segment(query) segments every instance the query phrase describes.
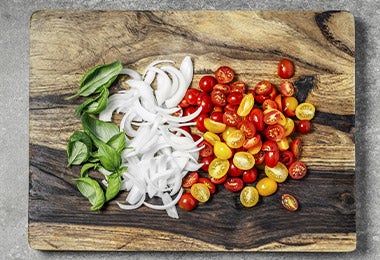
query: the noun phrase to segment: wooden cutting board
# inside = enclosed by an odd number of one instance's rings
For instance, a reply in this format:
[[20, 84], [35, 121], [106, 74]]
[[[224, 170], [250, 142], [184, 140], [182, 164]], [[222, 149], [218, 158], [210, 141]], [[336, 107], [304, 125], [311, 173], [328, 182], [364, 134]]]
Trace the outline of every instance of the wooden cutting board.
[[[355, 86], [355, 60], [354, 17], [345, 11], [306, 12], [296, 11], [50, 11], [38, 11], [31, 16], [30, 38], [30, 159], [29, 206], [29, 243], [32, 248], [41, 250], [184, 251], [350, 251], [356, 248], [355, 206]], [[190, 212], [179, 211], [180, 219], [170, 219], [165, 213], [143, 207], [134, 211], [123, 211], [113, 202], [100, 212], [90, 212], [88, 201], [78, 192], [72, 179], [79, 175], [79, 167], [66, 168], [66, 142], [72, 131], [81, 129], [80, 121], [74, 114], [74, 109], [82, 100], [65, 101], [64, 98], [75, 93], [81, 76], [92, 66], [120, 59], [125, 66], [141, 71], [151, 61], [164, 58], [180, 61], [187, 55], [191, 56], [194, 63], [195, 74], [193, 84], [194, 88], [202, 75], [211, 73], [221, 65], [228, 65], [236, 71], [237, 77], [251, 86], [265, 78], [278, 85], [281, 81], [275, 74], [278, 61], [285, 56], [292, 59], [297, 67], [293, 80], [299, 90], [298, 99], [313, 103], [317, 109], [312, 132], [302, 138], [304, 146], [302, 159], [308, 166], [308, 177], [300, 181], [289, 180], [280, 185], [276, 195], [264, 198], [255, 208], [245, 209], [239, 203], [239, 195], [222, 189], [207, 203]], [[292, 193], [298, 198], [301, 206], [295, 213], [283, 209], [280, 202], [282, 193]]]

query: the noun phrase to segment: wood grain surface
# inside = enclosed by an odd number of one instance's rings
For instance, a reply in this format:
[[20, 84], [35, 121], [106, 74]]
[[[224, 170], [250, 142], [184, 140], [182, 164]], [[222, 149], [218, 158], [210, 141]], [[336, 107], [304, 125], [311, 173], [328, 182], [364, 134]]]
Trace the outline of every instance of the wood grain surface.
[[[356, 248], [355, 208], [355, 63], [354, 19], [352, 15], [343, 11], [309, 12], [237, 11], [60, 11], [47, 10], [34, 13], [31, 18], [30, 37], [30, 164], [29, 201], [29, 243], [32, 248], [43, 250], [89, 250], [206, 251], [350, 251]], [[66, 168], [66, 142], [72, 131], [81, 129], [80, 121], [73, 113], [81, 98], [65, 102], [64, 98], [75, 93], [81, 76], [94, 65], [120, 60], [124, 65], [140, 71], [153, 60], [165, 58], [180, 62], [186, 54], [192, 57], [195, 73], [192, 85], [196, 87], [200, 76], [210, 74], [221, 65], [228, 65], [236, 71], [237, 77], [251, 86], [265, 78], [278, 85], [281, 81], [275, 74], [278, 61], [284, 57], [292, 59], [297, 67], [293, 80], [299, 91], [297, 97], [302, 101], [312, 102], [317, 109], [312, 132], [302, 138], [304, 146], [302, 159], [308, 166], [308, 177], [301, 181], [289, 180], [280, 185], [276, 194], [262, 199], [256, 207], [248, 209], [240, 206], [239, 195], [220, 189], [209, 202], [190, 212], [179, 211], [180, 219], [171, 219], [163, 212], [142, 207], [134, 211], [122, 211], [113, 201], [101, 212], [90, 212], [89, 203], [78, 191], [72, 179], [79, 175], [79, 167]], [[291, 193], [298, 198], [301, 206], [297, 212], [288, 212], [281, 207], [280, 198], [283, 193]], [[123, 200], [126, 194], [120, 194], [117, 200]]]

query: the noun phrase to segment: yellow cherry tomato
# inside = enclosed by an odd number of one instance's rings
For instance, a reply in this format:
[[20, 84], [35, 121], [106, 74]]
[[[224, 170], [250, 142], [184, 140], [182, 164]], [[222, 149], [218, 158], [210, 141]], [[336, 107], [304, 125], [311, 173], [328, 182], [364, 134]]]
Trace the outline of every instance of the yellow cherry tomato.
[[287, 136], [291, 135], [294, 131], [295, 127], [295, 123], [294, 122], [291, 118], [287, 117], [286, 120], [286, 124], [284, 125], [285, 129], [285, 136]]
[[238, 168], [242, 170], [248, 170], [252, 168], [254, 166], [255, 162], [253, 155], [247, 152], [238, 152], [234, 154], [233, 161], [234, 165]]
[[204, 121], [204, 125], [207, 130], [213, 133], [221, 133], [225, 130], [226, 126], [224, 123], [218, 122], [213, 120], [209, 118], [206, 118]]
[[211, 177], [217, 179], [219, 179], [225, 176], [227, 173], [230, 165], [228, 160], [226, 159], [224, 159], [216, 158], [212, 160], [208, 168], [208, 172]]
[[310, 120], [314, 117], [315, 113], [315, 106], [310, 103], [304, 102], [306, 103], [302, 103], [297, 106], [295, 111], [296, 117], [300, 120]]
[[208, 201], [210, 197], [210, 189], [203, 183], [196, 183], [192, 185], [190, 189], [190, 192], [193, 197], [200, 202], [204, 202], [203, 203]]
[[208, 131], [204, 133], [203, 137], [205, 140], [213, 145], [214, 145], [216, 141], [220, 141], [221, 140], [219, 136], [216, 134], [209, 131]]
[[224, 159], [228, 159], [232, 157], [232, 151], [229, 146], [225, 143], [220, 141], [216, 141], [214, 145], [214, 153], [217, 158]]
[[228, 135], [232, 132], [236, 130], [237, 130], [237, 128], [232, 126], [227, 126], [225, 130], [223, 131], [222, 136], [223, 139], [226, 140]]
[[254, 98], [252, 94], [250, 93], [245, 95], [240, 103], [239, 108], [238, 106], [237, 113], [238, 115], [243, 117], [248, 115], [252, 109], [254, 105]]
[[260, 179], [257, 184], [256, 186], [257, 192], [258, 190], [259, 195], [264, 196], [268, 196], [272, 195], [276, 192], [278, 187], [277, 182], [267, 177], [263, 177], [265, 178]]
[[243, 144], [245, 140], [245, 136], [243, 132], [240, 130], [234, 130], [227, 136], [225, 140], [227, 145], [232, 148], [235, 149], [242, 147]]
[[262, 142], [263, 141], [259, 140], [259, 143], [256, 145], [248, 149], [248, 152], [253, 155], [254, 155], [261, 151], [262, 146]]
[[287, 138], [286, 137], [282, 139], [281, 139], [278, 141], [277, 142], [278, 147], [280, 151], [284, 151], [289, 149], [289, 142]]
[[287, 179], [288, 175], [288, 170], [286, 166], [283, 163], [279, 162], [278, 162], [275, 167], [271, 167], [265, 166], [265, 168], [264, 170], [266, 175], [271, 179], [279, 183], [281, 183], [285, 181]]
[[240, 201], [244, 207], [252, 207], [256, 205], [258, 203], [259, 199], [259, 195], [258, 191], [255, 187], [251, 186], [245, 186], [242, 190], [240, 194]]

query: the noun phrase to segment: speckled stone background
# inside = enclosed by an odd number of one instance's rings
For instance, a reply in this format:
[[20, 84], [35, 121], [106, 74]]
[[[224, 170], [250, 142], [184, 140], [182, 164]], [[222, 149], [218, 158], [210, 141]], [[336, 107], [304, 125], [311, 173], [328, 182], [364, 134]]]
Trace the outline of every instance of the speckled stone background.
[[[319, 1], [279, 0], [274, 1], [264, 0], [242, 0], [202, 1], [198, 0], [184, 1], [176, 0], [131, 0], [127, 1], [117, 0], [48, 0], [0, 0], [0, 149], [0, 259], [179, 259], [318, 259], [322, 257], [329, 259], [377, 259], [380, 255], [380, 119], [380, 90], [380, 43], [380, 0], [374, 0], [323, 0]], [[330, 253], [296, 253], [197, 253], [169, 252], [165, 253], [145, 252], [43, 252], [30, 249], [27, 242], [28, 166], [28, 119], [29, 55], [29, 20], [32, 12], [43, 9], [82, 9], [127, 10], [193, 9], [254, 10], [346, 10], [355, 15], [356, 37], [356, 175], [357, 235], [357, 250], [351, 253], [334, 254]]]

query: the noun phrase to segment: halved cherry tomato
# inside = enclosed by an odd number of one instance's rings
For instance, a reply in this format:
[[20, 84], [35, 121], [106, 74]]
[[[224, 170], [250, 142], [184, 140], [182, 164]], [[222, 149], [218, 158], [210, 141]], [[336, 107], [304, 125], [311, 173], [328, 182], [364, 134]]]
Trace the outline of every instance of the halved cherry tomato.
[[228, 190], [232, 192], [236, 192], [240, 191], [243, 187], [244, 185], [244, 183], [242, 179], [237, 177], [230, 177], [232, 178], [227, 178], [225, 182], [224, 183], [224, 187]]
[[284, 151], [289, 149], [289, 144], [288, 137], [287, 139], [286, 137], [278, 141], [277, 142], [278, 147], [280, 151]]
[[209, 188], [203, 183], [196, 183], [191, 186], [190, 191], [191, 195], [198, 201], [203, 203], [208, 201], [210, 197], [210, 193], [211, 195]]
[[230, 92], [232, 93], [228, 94], [227, 98], [227, 102], [233, 105], [239, 105], [243, 98], [243, 94], [239, 92]]
[[244, 183], [252, 183], [256, 181], [258, 176], [258, 172], [256, 168], [251, 168], [253, 169], [245, 170], [242, 174], [242, 178]]
[[194, 209], [198, 204], [198, 202], [191, 194], [191, 193], [186, 192], [182, 194], [179, 201], [178, 202], [179, 207], [184, 210], [186, 211], [190, 211]]
[[227, 126], [225, 130], [224, 132], [223, 130], [222, 136], [223, 140], [226, 140], [228, 135], [234, 131], [238, 129], [237, 128], [232, 126]]
[[223, 115], [223, 123], [227, 125], [228, 126], [236, 126], [240, 123], [241, 119], [241, 118], [237, 113], [230, 111], [225, 111]]
[[201, 157], [205, 157], [212, 156], [213, 154], [213, 147], [210, 143], [205, 140], [202, 141], [202, 142], [198, 144], [198, 147], [202, 147], [202, 146], [204, 147], [200, 150], [199, 154]]
[[237, 113], [238, 115], [243, 117], [248, 115], [251, 111], [253, 107], [254, 103], [254, 99], [253, 95], [249, 93], [244, 96], [238, 108]]
[[240, 201], [244, 207], [252, 207], [256, 205], [258, 203], [259, 199], [259, 194], [256, 188], [251, 186], [247, 186], [243, 188], [240, 194]]
[[294, 161], [289, 167], [289, 176], [293, 179], [301, 179], [305, 177], [307, 173], [307, 168], [305, 164], [303, 162], [299, 161]]
[[278, 164], [280, 155], [279, 151], [267, 151], [269, 152], [265, 152], [264, 163], [265, 161], [266, 166], [273, 167], [274, 167]]
[[226, 96], [222, 91], [213, 89], [211, 93], [211, 102], [216, 106], [220, 106], [222, 107], [226, 105], [227, 104], [227, 100]]
[[256, 146], [260, 143], [261, 139], [261, 135], [259, 134], [255, 134], [253, 137], [248, 139], [246, 138], [243, 144], [243, 147], [248, 150], [249, 149], [250, 149]]
[[211, 92], [214, 86], [216, 85], [217, 81], [214, 76], [209, 75], [205, 75], [200, 79], [199, 84], [200, 89], [201, 89], [206, 92]]
[[265, 100], [262, 104], [262, 107], [264, 111], [270, 109], [274, 109], [278, 110], [278, 106], [276, 102], [274, 100], [269, 99]]
[[247, 119], [243, 119], [238, 125], [239, 130], [242, 131], [242, 132], [246, 138], [251, 138], [255, 136], [256, 134], [256, 128], [253, 122], [252, 122]]
[[213, 156], [209, 156], [205, 157], [201, 157], [199, 161], [202, 164], [201, 169], [205, 171], [206, 173], [208, 170], [209, 166], [211, 162], [215, 157]]
[[294, 154], [289, 150], [284, 150], [286, 151], [281, 151], [280, 153], [280, 157], [279, 161], [285, 165], [285, 166], [289, 167], [293, 162], [295, 158]]
[[236, 167], [233, 162], [234, 161], [230, 160], [230, 164], [228, 172], [229, 175], [233, 177], [237, 177], [242, 175], [243, 174], [243, 170]]
[[248, 120], [254, 123], [255, 126], [257, 131], [263, 131], [265, 127], [264, 120], [264, 115], [263, 111], [259, 108], [253, 108], [248, 116]]
[[222, 92], [223, 94], [227, 96], [230, 92], [231, 88], [228, 84], [216, 84], [213, 88], [213, 90], [217, 90]]
[[233, 105], [228, 103], [224, 108], [224, 112], [231, 111], [229, 112], [237, 113], [238, 106], [237, 105]]
[[270, 125], [265, 129], [264, 133], [265, 137], [269, 140], [278, 141], [285, 137], [285, 129], [282, 125], [278, 124], [273, 124], [275, 125]]
[[198, 182], [199, 176], [198, 172], [188, 172], [184, 178], [183, 177], [182, 183], [182, 187], [185, 188], [190, 188], [194, 183]]
[[212, 121], [221, 122], [222, 124], [223, 120], [223, 112], [219, 111], [215, 111], [215, 108], [214, 110], [210, 115], [210, 119], [214, 120]]
[[244, 94], [246, 90], [246, 86], [245, 82], [241, 81], [233, 81], [235, 82], [231, 83], [231, 92], [230, 90], [231, 94], [233, 92], [238, 92], [242, 94]]
[[225, 143], [220, 141], [216, 141], [214, 145], [214, 153], [217, 158], [224, 159], [228, 159], [232, 157], [232, 151], [229, 146]]
[[227, 174], [229, 167], [229, 161], [224, 159], [216, 158], [210, 163], [208, 170], [209, 175], [213, 178], [219, 179], [223, 177], [223, 176]]
[[213, 106], [212, 104], [211, 97], [207, 94], [209, 93], [204, 92], [200, 92], [197, 99], [197, 105], [203, 108], [201, 113], [208, 113], [212, 110]]
[[232, 131], [226, 138], [225, 141], [227, 145], [231, 148], [236, 149], [242, 147], [243, 144], [245, 140], [245, 137], [241, 130], [234, 130], [236, 131]]
[[290, 211], [296, 211], [298, 209], [299, 205], [297, 200], [293, 195], [287, 194], [283, 194], [281, 198], [282, 202], [282, 204], [284, 207], [286, 209]]
[[265, 152], [261, 150], [255, 154], [253, 154], [253, 155], [255, 159], [255, 165], [260, 165], [264, 163], [265, 157]]
[[187, 116], [193, 114], [195, 111], [196, 113], [197, 108], [193, 106], [192, 106], [185, 108], [183, 112], [183, 116]]
[[215, 77], [218, 82], [218, 83], [222, 84], [226, 84], [231, 82], [234, 78], [235, 75], [233, 70], [230, 67], [226, 66], [222, 66], [218, 68], [215, 73]]
[[205, 118], [204, 121], [204, 125], [207, 130], [213, 133], [221, 133], [225, 130], [226, 126], [226, 124], [215, 121], [209, 118]]
[[294, 155], [295, 157], [295, 159], [299, 159], [301, 155], [302, 151], [302, 147], [301, 140], [300, 138], [297, 138], [293, 140], [290, 145], [290, 149]]
[[256, 188], [258, 191], [259, 195], [264, 196], [269, 196], [274, 194], [277, 190], [278, 186], [277, 182], [267, 177], [265, 177], [261, 179], [257, 182]]
[[295, 116], [295, 112], [298, 105], [298, 101], [295, 97], [291, 96], [287, 96], [289, 97], [284, 97], [282, 100], [282, 104], [283, 112], [288, 116]]
[[287, 179], [288, 175], [288, 170], [286, 166], [280, 162], [279, 162], [273, 167], [266, 165], [264, 171], [265, 169], [265, 174], [271, 179], [279, 183], [281, 183], [285, 181]]
[[190, 106], [190, 105], [184, 97], [179, 104], [180, 107], [182, 108], [186, 108]]
[[196, 123], [196, 127], [199, 131], [204, 132], [205, 132], [208, 130], [205, 128], [204, 121], [208, 116], [208, 114], [206, 113], [201, 113], [198, 117], [196, 117], [195, 121]]
[[302, 120], [298, 122], [297, 127], [297, 132], [298, 132], [302, 134], [306, 134], [310, 132], [311, 128], [311, 122], [308, 120]]
[[204, 177], [200, 177], [202, 178], [199, 178], [198, 182], [201, 183], [205, 184], [209, 189], [211, 194], [214, 194], [216, 192], [216, 188], [214, 184], [215, 183], [212, 183], [210, 179]]
[[291, 118], [287, 117], [286, 120], [286, 122], [284, 126], [285, 128], [285, 136], [289, 136], [290, 135], [294, 132], [295, 126], [294, 122]]
[[281, 118], [281, 112], [279, 110], [275, 109], [271, 109], [269, 110], [265, 110], [264, 113], [264, 117], [263, 119], [265, 124], [269, 125], [273, 125], [279, 123], [279, 122]]
[[285, 81], [280, 84], [280, 91], [283, 96], [285, 96], [289, 97], [294, 95], [295, 91], [295, 89], [293, 83], [292, 83], [288, 81]]
[[315, 106], [310, 103], [305, 102], [298, 105], [295, 111], [296, 117], [300, 120], [310, 120], [314, 117], [315, 113]]
[[273, 86], [270, 82], [266, 80], [263, 80], [259, 82], [254, 86], [254, 90], [256, 94], [257, 95], [269, 95], [272, 91]]
[[279, 62], [278, 67], [278, 73], [279, 77], [283, 78], [284, 79], [288, 79], [292, 77], [294, 73], [294, 65], [292, 61], [288, 59], [283, 59]]
[[189, 88], [186, 92], [184, 97], [188, 104], [193, 105], [197, 105], [198, 99], [198, 97], [201, 92], [198, 90], [193, 88]]
[[274, 100], [277, 106], [277, 109], [281, 111], [283, 111], [282, 106], [282, 95], [280, 94], [276, 96]]
[[212, 177], [209, 175], [209, 178], [212, 183], [217, 185], [222, 184], [224, 183], [227, 178], [227, 174], [225, 175], [220, 178], [216, 178]]
[[254, 166], [255, 162], [253, 155], [247, 152], [236, 152], [233, 157], [233, 162], [237, 168], [244, 170], [248, 170], [250, 169]]
[[220, 137], [216, 134], [209, 131], [208, 131], [203, 134], [204, 141], [205, 140], [210, 143], [210, 144], [214, 146], [217, 141], [221, 141]]

